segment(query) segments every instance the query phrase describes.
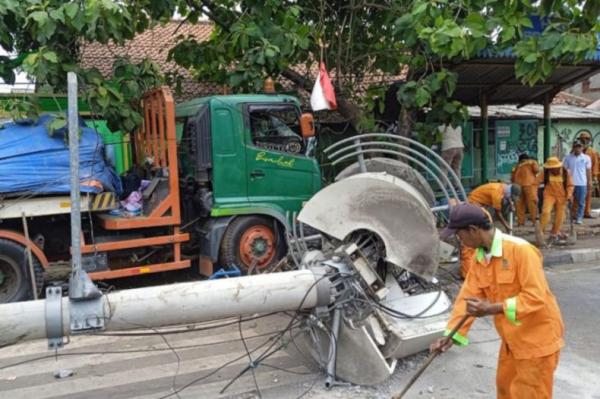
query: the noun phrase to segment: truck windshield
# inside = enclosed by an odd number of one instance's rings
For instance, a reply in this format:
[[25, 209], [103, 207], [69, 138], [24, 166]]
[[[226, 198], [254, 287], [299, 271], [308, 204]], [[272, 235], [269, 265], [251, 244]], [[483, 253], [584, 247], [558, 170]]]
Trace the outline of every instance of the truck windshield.
[[250, 108], [249, 114], [252, 139], [254, 145], [262, 148], [291, 153], [301, 153], [303, 145], [297, 113], [295, 107], [278, 107], [270, 108], [261, 106], [259, 109]]

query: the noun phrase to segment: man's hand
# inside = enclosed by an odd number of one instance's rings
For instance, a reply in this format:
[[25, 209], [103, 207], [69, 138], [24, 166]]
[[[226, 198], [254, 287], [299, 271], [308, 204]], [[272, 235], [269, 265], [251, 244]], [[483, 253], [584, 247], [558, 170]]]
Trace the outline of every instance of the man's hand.
[[454, 343], [452, 339], [448, 339], [448, 337], [442, 337], [440, 338], [439, 338], [434, 342], [430, 345], [430, 352], [440, 352], [442, 353], [447, 351], [453, 344]]
[[502, 313], [503, 311], [502, 303], [491, 303], [487, 300], [474, 297], [465, 298], [467, 303], [467, 307], [466, 309], [468, 314], [475, 317], [480, 317]]

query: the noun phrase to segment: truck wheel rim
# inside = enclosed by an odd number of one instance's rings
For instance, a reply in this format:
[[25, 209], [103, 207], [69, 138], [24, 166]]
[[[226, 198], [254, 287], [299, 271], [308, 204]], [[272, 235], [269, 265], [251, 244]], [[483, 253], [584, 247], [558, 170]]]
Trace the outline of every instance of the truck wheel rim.
[[21, 284], [21, 275], [18, 264], [12, 259], [4, 255], [0, 255], [0, 273], [3, 277], [0, 283], [0, 303], [6, 303], [14, 298]]
[[248, 269], [254, 264], [257, 269], [265, 268], [273, 259], [275, 255], [275, 238], [271, 229], [266, 226], [253, 226], [244, 232], [240, 241], [240, 255], [244, 268]]

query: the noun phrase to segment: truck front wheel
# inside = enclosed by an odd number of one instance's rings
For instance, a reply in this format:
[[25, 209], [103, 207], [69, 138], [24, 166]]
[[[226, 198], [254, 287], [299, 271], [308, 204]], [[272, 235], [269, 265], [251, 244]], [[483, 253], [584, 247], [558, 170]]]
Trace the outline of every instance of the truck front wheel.
[[234, 265], [238, 267], [244, 272], [249, 272], [252, 268], [254, 272], [261, 272], [273, 265], [283, 256], [284, 250], [282, 241], [275, 227], [276, 222], [274, 220], [258, 216], [243, 216], [235, 218], [227, 228], [222, 240], [220, 257], [222, 265], [227, 267]]
[[[27, 257], [25, 247], [15, 242], [4, 239], [0, 239], [0, 303], [5, 303], [22, 301], [34, 298], [33, 297]], [[36, 286], [39, 294], [43, 285], [43, 270], [38, 260], [32, 254]]]

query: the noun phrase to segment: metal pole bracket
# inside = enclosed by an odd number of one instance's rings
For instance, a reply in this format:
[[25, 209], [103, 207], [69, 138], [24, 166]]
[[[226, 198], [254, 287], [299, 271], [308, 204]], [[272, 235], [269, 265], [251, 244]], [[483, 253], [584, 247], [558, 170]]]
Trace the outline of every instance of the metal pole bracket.
[[79, 269], [72, 272], [69, 284], [69, 291], [70, 327], [71, 333], [80, 333], [104, 329], [105, 325], [105, 319], [103, 301], [103, 295], [91, 280], [85, 271]]
[[62, 293], [62, 288], [59, 286], [46, 287], [45, 311], [46, 333], [48, 340], [48, 350], [54, 350], [63, 347], [65, 343], [63, 333]]

